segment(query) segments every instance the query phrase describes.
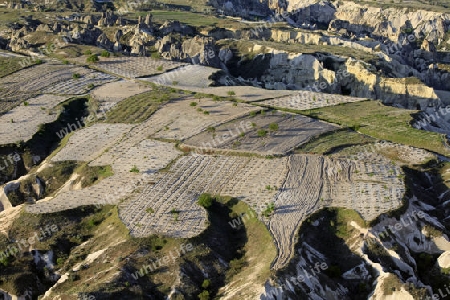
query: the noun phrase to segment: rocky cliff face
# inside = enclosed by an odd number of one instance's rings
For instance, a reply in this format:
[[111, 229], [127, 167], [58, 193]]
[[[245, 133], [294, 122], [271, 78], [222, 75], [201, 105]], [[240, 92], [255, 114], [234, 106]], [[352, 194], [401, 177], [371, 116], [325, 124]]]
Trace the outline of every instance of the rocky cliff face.
[[250, 60], [241, 59], [239, 60], [227, 58], [227, 67], [235, 77], [240, 77], [249, 84], [260, 86], [269, 89], [304, 89], [317, 92], [344, 94], [356, 97], [372, 99], [379, 99], [386, 104], [412, 109], [421, 109], [431, 106], [438, 107], [442, 106], [442, 102], [432, 89], [416, 78], [387, 78], [378, 73], [376, 68], [366, 63], [350, 58], [344, 58], [331, 55], [315, 55], [296, 53], [289, 53], [255, 45], [248, 51], [252, 53], [265, 52], [265, 54], [260, 54]]

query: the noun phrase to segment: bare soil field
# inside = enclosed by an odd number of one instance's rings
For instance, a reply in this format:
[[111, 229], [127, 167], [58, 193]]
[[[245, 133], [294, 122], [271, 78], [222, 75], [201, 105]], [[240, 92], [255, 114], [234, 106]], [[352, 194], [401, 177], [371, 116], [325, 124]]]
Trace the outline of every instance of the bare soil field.
[[295, 240], [295, 236], [302, 222], [313, 212], [325, 206], [345, 207], [356, 210], [367, 221], [372, 220], [382, 213], [397, 208], [402, 204], [402, 200], [405, 190], [401, 169], [386, 160], [369, 162], [338, 159], [332, 159], [323, 156], [307, 155], [294, 155], [289, 157], [289, 172], [287, 178], [278, 195], [275, 202], [275, 211], [269, 223], [269, 227], [275, 238], [279, 253], [273, 268], [278, 269], [284, 267], [291, 257]]
[[37, 96], [37, 94], [35, 93], [29, 93], [18, 91], [6, 89], [4, 89], [0, 87], [0, 115], [1, 115], [9, 111], [21, 103], [33, 97]]
[[145, 123], [145, 127], [152, 136], [157, 138], [183, 140], [201, 132], [210, 126], [216, 126], [222, 123], [227, 122], [240, 117], [261, 109], [251, 105], [240, 103], [234, 104], [228, 101], [215, 101], [205, 98], [201, 99], [197, 99], [193, 97], [186, 97], [181, 99], [172, 101], [168, 103], [160, 109]]
[[176, 86], [182, 89], [185, 88], [197, 87], [200, 88], [207, 88], [214, 82], [210, 79], [212, 75], [221, 70], [209, 67], [198, 65], [188, 65], [176, 69], [166, 73], [154, 76], [144, 80], [156, 83], [161, 85], [172, 86]]
[[17, 142], [19, 140], [28, 141], [38, 131], [39, 125], [52, 122], [56, 120], [59, 114], [51, 110], [60, 103], [68, 99], [67, 97], [51, 95], [43, 95], [33, 98], [32, 98], [25, 102], [28, 105], [23, 104], [14, 108], [8, 112], [0, 116], [0, 142], [3, 144], [8, 144]]
[[[164, 167], [178, 156], [182, 154], [181, 152], [175, 149], [175, 144], [171, 143], [165, 143], [154, 140], [144, 140], [139, 143], [124, 150], [120, 155], [116, 155], [116, 159], [109, 162], [113, 167], [114, 173], [128, 173], [134, 168], [136, 172], [151, 174], [156, 172]], [[101, 158], [90, 163], [91, 166], [98, 166], [105, 165], [98, 163], [103, 160]]]
[[153, 186], [149, 186], [140, 195], [122, 203], [120, 207], [120, 217], [130, 231], [133, 236], [142, 237], [157, 233], [174, 237], [185, 238], [196, 236], [202, 232], [206, 227], [205, 221], [207, 220], [206, 211], [196, 203], [198, 196], [206, 192], [237, 197], [249, 204], [260, 214], [266, 204], [271, 202], [276, 193], [275, 189], [267, 189], [268, 186], [274, 187], [283, 183], [286, 172], [286, 158], [270, 160], [242, 157], [195, 155], [181, 157], [162, 178]]
[[[113, 205], [118, 203], [122, 199], [128, 197], [139, 190], [151, 185], [155, 182], [158, 176], [154, 173], [165, 167], [181, 153], [175, 149], [174, 145], [157, 141], [149, 140], [144, 140], [139, 144], [129, 149], [124, 156], [112, 163], [112, 168], [114, 172], [113, 176], [106, 178], [91, 186], [83, 189], [78, 189], [78, 187], [69, 181], [64, 189], [53, 198], [48, 200], [39, 201], [35, 204], [26, 206], [28, 212], [35, 213], [45, 213], [56, 212], [70, 209], [85, 205]], [[94, 162], [90, 164], [96, 166]], [[130, 172], [132, 168], [135, 172]]]
[[307, 117], [303, 116], [272, 111], [266, 113], [235, 120], [217, 127], [207, 132], [203, 132], [185, 141], [185, 145], [203, 148], [227, 149], [242, 152], [251, 152], [263, 155], [284, 155], [310, 140], [313, 137], [338, 128], [336, 126]]
[[109, 147], [120, 141], [124, 134], [134, 126], [126, 124], [111, 124], [97, 123], [92, 126], [78, 130], [69, 139], [65, 147], [60, 150], [52, 159], [52, 161], [91, 161], [99, 156]]
[[[60, 64], [55, 62], [49, 62], [24, 69], [16, 72], [0, 79], [0, 89], [4, 88], [12, 91], [29, 92], [51, 93], [58, 94], [83, 94], [97, 85], [100, 85], [117, 79], [110, 75], [96, 72], [86, 68]], [[74, 74], [78, 74], [80, 78], [74, 78]]]
[[313, 109], [322, 107], [338, 105], [342, 103], [346, 103], [364, 101], [368, 99], [362, 98], [351, 97], [334, 94], [330, 94], [320, 93], [308, 91], [296, 91], [296, 93], [288, 96], [264, 101], [260, 102], [261, 105], [270, 107], [274, 108], [296, 110], [300, 111], [305, 110]]
[[432, 159], [436, 159], [436, 155], [426, 150], [409, 146], [385, 141], [372, 144], [348, 147], [332, 155], [333, 157], [340, 158], [346, 158], [356, 160], [360, 160], [368, 162], [375, 161], [382, 162], [386, 162], [387, 159], [392, 160], [405, 165], [423, 164]]
[[[100, 62], [90, 66], [101, 71], [118, 75], [119, 76], [127, 78], [136, 78], [149, 76], [159, 74], [187, 64], [184, 63], [176, 62], [160, 59], [156, 59], [149, 57], [113, 57], [109, 58], [101, 58]], [[85, 57], [83, 57], [78, 59], [80, 63], [85, 63]]]
[[114, 102], [118, 102], [129, 97], [151, 90], [151, 87], [133, 80], [125, 80], [121, 79], [121, 80], [105, 84], [92, 90], [90, 94], [92, 97], [101, 102], [107, 102], [109, 101]]
[[[297, 92], [293, 91], [285, 90], [268, 90], [260, 88], [249, 86], [226, 86], [210, 87], [184, 86], [180, 86], [179, 88], [188, 90], [193, 92], [207, 94], [216, 95], [220, 97], [229, 97], [231, 96], [240, 100], [247, 102], [259, 101], [264, 100], [286, 96], [293, 95]], [[167, 84], [174, 87], [178, 87], [177, 85], [173, 85], [173, 83]], [[154, 81], [150, 78], [144, 80], [148, 81]], [[171, 72], [176, 72], [176, 70]]]

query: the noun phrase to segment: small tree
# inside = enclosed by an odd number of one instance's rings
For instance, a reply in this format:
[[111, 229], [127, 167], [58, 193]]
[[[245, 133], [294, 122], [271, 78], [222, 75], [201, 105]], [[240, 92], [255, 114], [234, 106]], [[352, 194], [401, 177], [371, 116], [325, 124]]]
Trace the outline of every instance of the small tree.
[[269, 129], [272, 131], [276, 131], [280, 128], [279, 127], [277, 123], [272, 123], [269, 125]]
[[87, 57], [86, 61], [89, 63], [95, 63], [99, 61], [99, 60], [98, 56], [94, 54], [95, 55], [89, 55], [91, 56]]
[[210, 298], [209, 292], [208, 291], [204, 291], [198, 295], [198, 298], [201, 300], [209, 300]]
[[206, 209], [212, 206], [214, 199], [209, 193], [203, 193], [205, 194], [201, 194], [197, 202], [198, 204]]
[[259, 129], [257, 133], [259, 137], [265, 137], [267, 135], [267, 131], [263, 129]]
[[207, 289], [208, 289], [211, 284], [211, 281], [209, 279], [205, 279], [202, 284], [202, 288], [206, 290]]
[[103, 50], [101, 53], [101, 57], [110, 57], [110, 54], [107, 50]]
[[226, 93], [230, 96], [234, 96], [235, 94], [235, 92], [231, 90]]

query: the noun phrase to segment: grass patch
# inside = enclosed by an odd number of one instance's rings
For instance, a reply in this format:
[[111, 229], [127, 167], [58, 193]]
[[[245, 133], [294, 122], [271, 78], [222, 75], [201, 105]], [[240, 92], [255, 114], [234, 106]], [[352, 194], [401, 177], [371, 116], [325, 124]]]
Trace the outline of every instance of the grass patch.
[[81, 187], [84, 188], [91, 186], [104, 179], [113, 175], [114, 175], [113, 171], [111, 166], [107, 165], [108, 166], [90, 166], [86, 164], [85, 163], [74, 171], [79, 174], [80, 178], [79, 182], [81, 183]]
[[[230, 288], [236, 288], [242, 285], [242, 280], [251, 277], [254, 284], [263, 286], [265, 282], [271, 273], [270, 266], [271, 262], [276, 258], [277, 251], [270, 233], [265, 225], [256, 217], [257, 213], [251, 209], [248, 205], [243, 202], [225, 197], [216, 197], [217, 201], [223, 204], [230, 209], [229, 214], [233, 221], [240, 216], [244, 226], [237, 230], [237, 234], [242, 234], [246, 236], [246, 240], [241, 251], [243, 254], [241, 258], [236, 258], [230, 262], [230, 268], [226, 275], [227, 281], [230, 285]], [[242, 290], [242, 293], [253, 293], [256, 291], [246, 290]], [[247, 294], [248, 299], [253, 298]], [[255, 294], [251, 296], [260, 296]]]
[[382, 105], [380, 101], [372, 101], [349, 103], [342, 105], [321, 108], [302, 112], [303, 114], [347, 127], [358, 127], [359, 132], [375, 138], [425, 149], [445, 155], [450, 154], [444, 145], [444, 139], [443, 135], [416, 129], [409, 124], [413, 121], [412, 111]]
[[106, 120], [107, 123], [140, 123], [146, 120], [165, 103], [175, 98], [175, 96], [170, 89], [162, 87], [154, 87], [154, 89], [148, 92], [133, 96], [122, 101], [115, 106], [112, 110], [107, 113]]
[[327, 155], [344, 148], [356, 145], [361, 145], [374, 142], [377, 140], [373, 138], [368, 136], [363, 135], [352, 130], [345, 129], [337, 131], [326, 133], [317, 137], [313, 138], [313, 139], [296, 150], [296, 153], [307, 153], [322, 154]]
[[[18, 57], [0, 57], [0, 78], [8, 75], [18, 71], [26, 67], [31, 66], [37, 64], [37, 60], [31, 58], [25, 57], [22, 58]], [[21, 61], [23, 65], [24, 63], [24, 66], [21, 65]]]

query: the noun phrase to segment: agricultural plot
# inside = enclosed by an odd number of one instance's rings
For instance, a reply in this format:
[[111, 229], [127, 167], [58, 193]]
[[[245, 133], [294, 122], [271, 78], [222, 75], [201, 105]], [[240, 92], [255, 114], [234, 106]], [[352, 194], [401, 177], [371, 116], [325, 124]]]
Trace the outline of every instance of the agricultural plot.
[[141, 84], [135, 81], [127, 80], [120, 80], [113, 82], [107, 83], [91, 91], [90, 96], [99, 102], [99, 111], [106, 111], [121, 101], [132, 96], [146, 92], [152, 89], [144, 84]]
[[210, 79], [212, 75], [221, 70], [209, 67], [198, 65], [186, 65], [188, 66], [181, 67], [169, 72], [164, 73], [144, 80], [152, 82], [162, 85], [171, 85], [176, 86], [181, 88], [186, 87], [188, 88], [193, 87], [205, 88], [211, 85], [214, 82]]
[[264, 155], [284, 155], [301, 145], [305, 143], [315, 136], [337, 129], [336, 126], [307, 117], [273, 111], [269, 113], [260, 114], [233, 121], [219, 126], [207, 132], [203, 132], [185, 141], [185, 145], [202, 148], [225, 149], [243, 152], [252, 152]]
[[[123, 148], [121, 152], [115, 154], [116, 159], [108, 162], [113, 166], [114, 173], [129, 173], [132, 168], [136, 172], [150, 174], [154, 173], [163, 168], [171, 161], [181, 154], [181, 152], [175, 149], [175, 145], [171, 143], [165, 143], [153, 140], [144, 140], [139, 143], [129, 148]], [[91, 166], [100, 166], [104, 165], [104, 159], [100, 158], [90, 163]]]
[[21, 103], [33, 97], [37, 96], [36, 94], [17, 91], [8, 89], [4, 89], [0, 86], [0, 115], [1, 115], [9, 111]]
[[417, 148], [405, 145], [384, 141], [366, 145], [359, 145], [346, 148], [332, 155], [332, 157], [340, 158], [344, 158], [369, 162], [386, 163], [390, 160], [396, 161], [402, 164], [410, 165], [419, 164], [423, 164], [432, 159], [437, 159], [436, 155], [423, 149]]
[[[134, 126], [126, 124], [111, 124], [97, 123], [92, 126], [76, 131], [73, 136], [70, 137], [65, 147], [60, 150], [52, 159], [52, 161], [91, 161], [99, 156], [109, 147], [120, 141], [123, 135], [130, 130]], [[72, 124], [76, 128], [76, 124]]]
[[259, 101], [264, 100], [286, 96], [295, 95], [298, 91], [280, 90], [268, 90], [256, 87], [248, 86], [227, 86], [209, 87], [205, 88], [193, 86], [187, 86], [185, 87], [181, 87], [194, 92], [199, 93], [216, 95], [220, 97], [229, 97], [231, 96], [240, 100], [247, 102]]
[[[138, 145], [129, 149], [124, 156], [119, 159], [112, 164], [114, 175], [103, 180], [89, 187], [79, 190], [70, 190], [59, 193], [53, 198], [49, 200], [39, 201], [36, 204], [27, 206], [27, 211], [34, 213], [48, 213], [61, 211], [70, 209], [85, 205], [113, 205], [119, 203], [120, 200], [130, 196], [134, 192], [150, 185], [155, 182], [158, 176], [154, 173], [165, 167], [181, 153], [175, 149], [174, 145], [157, 141], [145, 140]], [[90, 165], [98, 165], [93, 162]], [[129, 171], [133, 168], [133, 172]]]
[[103, 59], [94, 66], [92, 66], [101, 71], [118, 75], [122, 77], [129, 78], [136, 78], [154, 75], [186, 65], [185, 63], [176, 62], [160, 59], [156, 59], [149, 57], [110, 57], [112, 58]]
[[211, 126], [216, 126], [222, 123], [227, 122], [242, 116], [261, 109], [251, 105], [239, 103], [235, 106], [230, 101], [213, 101], [209, 99], [197, 99], [192, 97], [188, 97], [182, 99], [171, 101], [158, 110], [147, 122], [145, 122], [143, 127], [150, 135], [153, 130], [152, 136], [157, 138], [183, 140], [194, 135]]
[[[244, 168], [241, 168], [238, 173], [224, 184], [219, 193], [222, 195], [226, 195], [238, 198], [246, 203], [260, 215], [265, 211], [269, 204], [274, 201], [276, 195], [286, 179], [288, 172], [288, 157], [282, 157], [280, 158], [266, 159], [252, 158], [248, 161]], [[267, 222], [267, 219], [262, 220]]]
[[[0, 88], [6, 88], [10, 90], [22, 92], [32, 92], [62, 94], [83, 94], [96, 85], [103, 84], [117, 79], [113, 76], [93, 71], [86, 68], [70, 66], [49, 62], [18, 71], [10, 75], [0, 79]], [[74, 78], [77, 74], [80, 78]]]
[[325, 206], [334, 206], [355, 209], [366, 220], [372, 220], [380, 214], [400, 206], [405, 190], [401, 169], [385, 160], [380, 162], [373, 162], [355, 161], [340, 159], [331, 159], [327, 157], [310, 155], [294, 155], [289, 157], [289, 172], [287, 178], [278, 195], [275, 202], [275, 211], [269, 222], [269, 227], [274, 236], [279, 251], [279, 255], [273, 267], [277, 269], [284, 267], [291, 257], [295, 241], [295, 236], [302, 222], [313, 212]]
[[[46, 93], [76, 95], [85, 94], [94, 87], [117, 80], [117, 78], [112, 76], [108, 74], [92, 71], [90, 71], [82, 75], [80, 73], [80, 78], [71, 78], [65, 81], [57, 83], [44, 89], [43, 92]], [[85, 71], [86, 69], [79, 68]]]
[[172, 167], [154, 186], [149, 186], [138, 196], [128, 201], [121, 203], [119, 214], [122, 220], [129, 229], [132, 235], [138, 237], [144, 237], [156, 233], [181, 238], [193, 237], [201, 233], [206, 227], [207, 214], [205, 210], [195, 203], [200, 194], [207, 192], [214, 194], [229, 195], [237, 197], [251, 205], [260, 213], [267, 203], [271, 203], [276, 193], [275, 186], [282, 184], [287, 171], [285, 158], [280, 159], [268, 160], [243, 157], [192, 155], [180, 158]]
[[[10, 74], [22, 69], [27, 66], [24, 63], [25, 57], [6, 52], [0, 52], [0, 77], [3, 77]], [[31, 61], [31, 65], [32, 64], [36, 63], [33, 61]]]
[[18, 106], [6, 113], [0, 116], [0, 139], [1, 143], [6, 144], [14, 143], [19, 140], [28, 141], [38, 131], [39, 125], [52, 122], [56, 120], [58, 115], [50, 110], [68, 98], [66, 97], [51, 95], [42, 95], [28, 100], [22, 105]]
[[367, 99], [361, 98], [351, 97], [334, 94], [330, 94], [320, 93], [308, 91], [297, 91], [296, 93], [286, 97], [272, 99], [260, 102], [261, 105], [270, 107], [274, 108], [296, 110], [300, 111], [330, 106], [338, 105], [342, 103], [347, 103], [364, 101]]

